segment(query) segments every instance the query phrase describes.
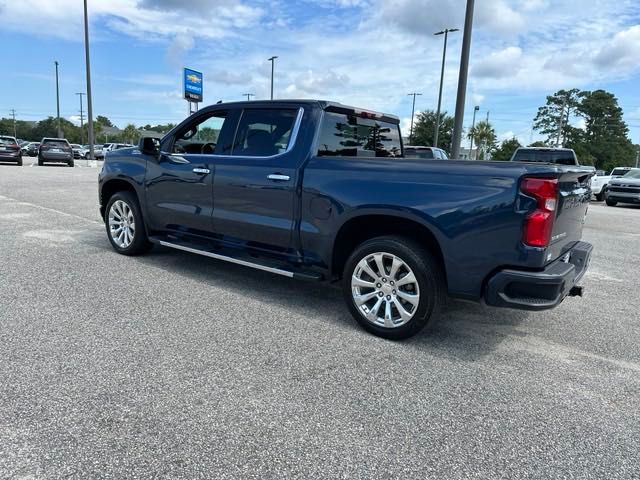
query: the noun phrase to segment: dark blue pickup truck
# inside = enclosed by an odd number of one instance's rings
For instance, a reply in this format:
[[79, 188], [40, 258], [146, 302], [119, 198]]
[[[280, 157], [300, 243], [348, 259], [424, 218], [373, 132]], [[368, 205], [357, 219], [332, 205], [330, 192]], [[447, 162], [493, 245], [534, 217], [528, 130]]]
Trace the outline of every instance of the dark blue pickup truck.
[[227, 103], [200, 109], [161, 139], [142, 138], [139, 147], [109, 152], [99, 178], [100, 211], [113, 249], [124, 255], [140, 254], [157, 244], [298, 279], [341, 283], [349, 310], [364, 329], [391, 340], [409, 337], [423, 328], [449, 295], [500, 307], [539, 310], [555, 307], [568, 295], [582, 295], [578, 282], [587, 269], [592, 246], [580, 240], [591, 193], [589, 183], [592, 172], [577, 167], [540, 163], [457, 161], [428, 161], [404, 158], [398, 118], [330, 102], [289, 100]]

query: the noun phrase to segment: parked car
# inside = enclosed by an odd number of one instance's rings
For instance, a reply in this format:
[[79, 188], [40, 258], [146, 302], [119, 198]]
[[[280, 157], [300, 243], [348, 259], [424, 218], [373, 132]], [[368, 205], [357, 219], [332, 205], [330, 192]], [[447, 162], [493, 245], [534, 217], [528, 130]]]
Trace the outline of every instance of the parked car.
[[616, 177], [609, 182], [605, 195], [607, 206], [615, 206], [619, 203], [640, 204], [640, 168], [631, 168], [624, 176]]
[[29, 142], [21, 148], [22, 155], [26, 155], [30, 157], [34, 157], [38, 155], [38, 151], [40, 148], [40, 142]]
[[7, 136], [0, 136], [0, 162], [15, 162], [18, 166], [22, 166], [23, 162], [21, 149], [15, 137]]
[[541, 162], [557, 164], [580, 166], [574, 150], [565, 148], [539, 147], [521, 147], [516, 150], [512, 156], [511, 161], [526, 162]]
[[86, 158], [88, 151], [85, 147], [79, 144], [71, 144], [72, 149], [73, 151], [74, 159], [82, 159]]
[[72, 148], [68, 141], [66, 139], [56, 138], [43, 138], [40, 144], [38, 156], [38, 165], [42, 166], [46, 163], [66, 163], [69, 167], [74, 167], [74, 156]]
[[579, 283], [589, 263], [592, 246], [580, 240], [590, 197], [589, 181], [592, 172], [579, 167], [541, 163], [518, 163], [450, 160], [446, 163], [403, 158], [399, 118], [330, 102], [283, 100], [228, 103], [202, 108], [173, 129], [161, 140], [145, 136], [138, 147], [109, 152], [99, 175], [100, 214], [104, 220], [109, 241], [116, 252], [125, 255], [141, 254], [156, 244], [285, 276], [297, 280], [341, 282], [346, 302], [357, 323], [370, 332], [389, 339], [407, 338], [422, 329], [442, 305], [446, 294], [499, 307], [540, 310], [556, 307], [568, 295], [582, 295]]
[[446, 152], [441, 149], [436, 147], [420, 146], [404, 146], [404, 156], [407, 158], [436, 159], [448, 160], [448, 156]]
[[598, 201], [604, 200], [607, 188], [609, 183], [612, 179], [621, 177], [625, 175], [634, 168], [631, 167], [615, 167], [609, 175], [600, 175], [597, 170], [596, 175], [592, 178], [592, 186], [591, 184], [592, 191]]

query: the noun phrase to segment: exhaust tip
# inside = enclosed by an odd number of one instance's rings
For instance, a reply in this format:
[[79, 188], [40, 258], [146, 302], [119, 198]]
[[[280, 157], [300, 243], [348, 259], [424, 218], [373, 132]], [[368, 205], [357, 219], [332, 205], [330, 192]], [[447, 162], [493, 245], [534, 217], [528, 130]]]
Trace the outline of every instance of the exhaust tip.
[[575, 297], [573, 296], [578, 296], [582, 297], [584, 288], [583, 286], [575, 286], [573, 287], [572, 287], [569, 293], [569, 296]]

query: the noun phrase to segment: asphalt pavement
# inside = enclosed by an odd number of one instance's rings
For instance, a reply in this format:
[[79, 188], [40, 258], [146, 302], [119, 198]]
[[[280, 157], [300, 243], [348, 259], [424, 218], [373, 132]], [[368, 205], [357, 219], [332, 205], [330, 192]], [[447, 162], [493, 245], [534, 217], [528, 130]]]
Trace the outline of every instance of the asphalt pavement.
[[556, 310], [538, 313], [494, 309], [454, 300], [434, 326], [407, 342], [389, 342], [367, 334], [351, 318], [337, 289], [293, 280], [160, 247], [148, 255], [129, 259], [112, 251], [97, 211], [97, 168], [39, 167], [26, 160], [24, 168], [0, 164], [0, 478], [185, 478], [402, 478], [484, 479], [559, 478], [628, 479], [640, 477], [640, 208], [590, 205], [583, 238], [596, 246], [590, 269], [584, 280], [585, 298], [569, 298]]

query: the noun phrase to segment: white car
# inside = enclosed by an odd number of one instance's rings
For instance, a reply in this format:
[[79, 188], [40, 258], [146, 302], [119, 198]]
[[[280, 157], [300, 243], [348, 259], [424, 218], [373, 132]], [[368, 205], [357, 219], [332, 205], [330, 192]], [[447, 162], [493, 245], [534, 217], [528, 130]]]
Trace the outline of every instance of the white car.
[[609, 175], [595, 175], [592, 179], [591, 186], [592, 192], [595, 196], [598, 201], [604, 200], [607, 187], [609, 183], [612, 179], [621, 177], [630, 171], [635, 169], [631, 167], [615, 167]]

